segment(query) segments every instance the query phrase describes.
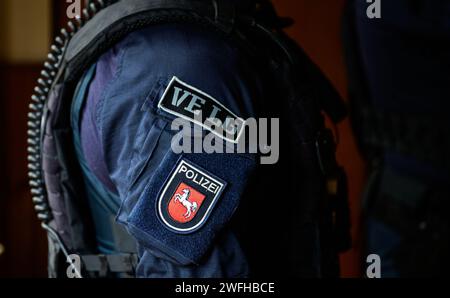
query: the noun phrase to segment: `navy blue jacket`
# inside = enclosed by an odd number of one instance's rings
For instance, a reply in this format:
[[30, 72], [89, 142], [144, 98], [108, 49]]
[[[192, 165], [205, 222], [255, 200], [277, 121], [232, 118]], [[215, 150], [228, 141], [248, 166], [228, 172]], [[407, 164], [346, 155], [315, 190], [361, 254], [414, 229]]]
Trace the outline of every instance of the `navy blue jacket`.
[[[130, 34], [102, 56], [84, 77], [77, 93], [72, 116], [79, 125], [75, 135], [79, 133], [78, 156], [83, 168], [96, 230], [99, 251], [105, 253], [120, 251], [120, 241], [114, 238], [116, 234], [112, 218], [125, 227], [137, 245], [140, 260], [137, 270], [138, 277], [248, 277], [248, 264], [237, 239], [227, 225], [239, 203], [255, 164], [254, 156], [243, 154], [176, 154], [171, 151], [170, 145], [174, 132], [170, 130], [170, 123], [174, 116], [162, 110], [158, 104], [171, 80], [175, 77], [215, 99], [237, 116], [244, 119], [255, 115], [255, 101], [262, 95], [261, 83], [246, 64], [239, 51], [216, 34], [195, 26], [163, 25], [141, 30]], [[178, 232], [168, 227], [158, 214], [158, 202], [176, 169], [183, 161], [217, 179], [222, 186], [212, 209], [199, 229], [186, 233]]]

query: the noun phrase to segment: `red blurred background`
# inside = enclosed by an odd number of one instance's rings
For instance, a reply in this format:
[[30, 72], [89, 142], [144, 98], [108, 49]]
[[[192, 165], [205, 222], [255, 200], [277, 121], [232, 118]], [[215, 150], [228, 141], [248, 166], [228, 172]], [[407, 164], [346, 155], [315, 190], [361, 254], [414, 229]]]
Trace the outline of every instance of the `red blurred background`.
[[[55, 34], [66, 21], [67, 1], [57, 0], [1, 0], [0, 5], [0, 69], [0, 132], [2, 136], [0, 150], [0, 250], [0, 277], [46, 277], [46, 237], [40, 226], [33, 209], [28, 188], [26, 158], [26, 126], [29, 99], [45, 57], [45, 52]], [[299, 43], [333, 83], [342, 96], [346, 99], [346, 78], [340, 37], [341, 17], [345, 0], [273, 0], [280, 15], [292, 17], [297, 23], [286, 31]], [[338, 159], [345, 168], [349, 177], [350, 200], [352, 220], [353, 249], [341, 256], [342, 277], [360, 277], [360, 243], [360, 197], [365, 178], [364, 162], [359, 157], [348, 121], [339, 125], [340, 142], [338, 148]], [[44, 32], [41, 27], [45, 27], [48, 32]]]

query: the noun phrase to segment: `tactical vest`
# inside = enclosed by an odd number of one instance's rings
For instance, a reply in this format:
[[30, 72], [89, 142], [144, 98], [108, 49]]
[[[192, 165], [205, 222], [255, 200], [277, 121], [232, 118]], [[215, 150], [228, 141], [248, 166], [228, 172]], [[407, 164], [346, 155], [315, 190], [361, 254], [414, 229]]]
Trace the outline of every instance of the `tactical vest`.
[[[92, 222], [89, 218], [89, 209], [84, 195], [80, 167], [76, 161], [69, 118], [71, 103], [77, 83], [87, 68], [105, 52], [129, 33], [145, 27], [169, 23], [196, 24], [215, 31], [238, 45], [250, 57], [266, 66], [266, 71], [274, 75], [274, 84], [279, 92], [281, 116], [285, 119], [290, 138], [286, 139], [286, 146], [296, 148], [297, 159], [290, 165], [292, 173], [303, 172], [307, 178], [301, 184], [300, 194], [304, 208], [298, 217], [299, 234], [303, 237], [297, 251], [299, 271], [301, 276], [336, 276], [338, 272], [337, 252], [348, 249], [350, 242], [346, 184], [344, 172], [336, 163], [334, 138], [331, 132], [325, 128], [322, 112], [326, 112], [334, 123], [344, 118], [346, 112], [337, 93], [298, 46], [281, 31], [293, 22], [289, 19], [278, 17], [269, 1], [175, 0], [137, 0], [113, 1], [91, 0], [83, 11], [83, 16], [68, 24], [57, 37], [42, 71], [30, 105], [28, 151], [30, 185], [37, 215], [48, 234], [49, 246], [49, 275], [53, 277], [66, 277], [68, 255], [76, 254], [81, 257], [81, 272], [74, 272], [83, 276], [133, 276], [137, 260], [136, 254], [99, 255], [95, 250]], [[312, 233], [311, 226], [319, 227], [320, 251], [312, 251], [308, 239]], [[311, 269], [310, 260], [318, 260], [320, 270]], [[298, 184], [294, 176], [288, 184]]]

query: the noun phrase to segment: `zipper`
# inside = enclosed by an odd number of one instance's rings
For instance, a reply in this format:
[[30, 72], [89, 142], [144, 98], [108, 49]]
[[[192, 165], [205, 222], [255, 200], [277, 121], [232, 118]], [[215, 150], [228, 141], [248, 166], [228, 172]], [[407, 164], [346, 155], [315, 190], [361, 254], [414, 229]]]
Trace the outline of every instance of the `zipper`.
[[45, 107], [49, 94], [59, 70], [65, 49], [71, 38], [90, 20], [100, 11], [109, 6], [102, 0], [89, 0], [86, 7], [82, 11], [82, 15], [76, 18], [75, 21], [69, 21], [66, 27], [61, 29], [60, 35], [55, 38], [55, 42], [51, 46], [47, 59], [44, 63], [44, 67], [40, 74], [29, 105], [27, 139], [28, 178], [32, 196], [32, 201], [39, 220], [46, 225], [52, 220], [52, 216], [45, 188], [45, 184], [42, 167], [42, 143], [46, 120], [45, 113]]

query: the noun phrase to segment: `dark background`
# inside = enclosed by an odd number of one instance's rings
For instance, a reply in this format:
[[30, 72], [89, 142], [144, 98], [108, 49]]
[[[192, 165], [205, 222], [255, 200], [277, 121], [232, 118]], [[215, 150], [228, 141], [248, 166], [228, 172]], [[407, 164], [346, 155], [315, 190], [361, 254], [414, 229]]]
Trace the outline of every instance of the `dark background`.
[[[1, 135], [0, 156], [0, 277], [46, 277], [46, 236], [42, 229], [33, 209], [28, 187], [26, 152], [26, 128], [29, 99], [46, 55], [30, 61], [18, 61], [0, 56], [0, 131]], [[288, 29], [288, 33], [299, 43], [330, 79], [342, 96], [346, 99], [346, 80], [340, 36], [341, 13], [346, 0], [273, 0], [280, 15], [289, 16], [295, 19], [295, 25]], [[344, 165], [349, 176], [350, 186], [350, 197], [353, 227], [354, 248], [349, 252], [342, 255], [342, 277], [360, 277], [360, 236], [359, 222], [360, 196], [365, 177], [364, 165], [357, 151], [348, 120], [339, 125], [340, 141], [338, 148], [338, 156], [340, 163]], [[54, 36], [66, 21], [66, 11], [67, 5], [65, 0], [41, 0], [49, 5], [50, 14], [36, 18], [49, 18], [49, 35]], [[11, 30], [14, 23], [9, 24], [3, 18], [0, 30]], [[30, 11], [19, 21], [26, 26]], [[8, 0], [23, 2], [24, 10], [32, 0]], [[0, 39], [0, 47], [8, 47], [7, 41]], [[35, 47], [31, 42], [25, 46]]]

